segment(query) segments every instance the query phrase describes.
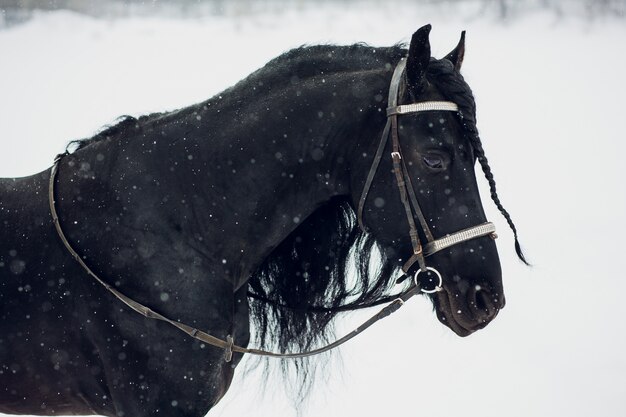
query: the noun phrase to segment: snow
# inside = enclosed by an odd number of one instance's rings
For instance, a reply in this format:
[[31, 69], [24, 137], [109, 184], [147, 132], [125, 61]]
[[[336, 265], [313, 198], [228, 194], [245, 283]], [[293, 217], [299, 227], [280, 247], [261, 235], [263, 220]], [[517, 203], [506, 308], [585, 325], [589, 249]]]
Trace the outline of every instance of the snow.
[[[403, 309], [343, 347], [340, 360], [331, 361], [327, 379], [320, 380], [301, 416], [361, 415], [488, 416], [625, 416], [626, 408], [626, 338], [623, 321], [626, 311], [622, 237], [626, 232], [625, 152], [622, 101], [626, 94], [626, 59], [623, 53], [626, 29], [622, 21], [605, 20], [590, 23], [538, 13], [503, 24], [487, 18], [446, 17], [444, 12], [407, 7], [395, 11], [390, 3], [351, 10], [324, 2], [323, 6], [272, 14], [172, 19], [157, 17], [99, 20], [68, 12], [40, 13], [30, 22], [0, 32], [0, 176], [22, 176], [46, 169], [70, 139], [87, 137], [122, 114], [138, 115], [177, 108], [202, 100], [228, 87], [284, 50], [306, 43], [363, 41], [386, 46], [408, 38], [423, 23], [433, 23], [431, 38], [433, 55], [441, 57], [455, 45], [461, 30], [467, 29], [467, 52], [463, 70], [477, 97], [480, 132], [504, 202], [515, 220], [526, 252], [534, 266], [528, 269], [515, 259], [511, 233], [488, 199], [486, 184], [481, 183], [488, 218], [497, 224], [508, 305], [491, 325], [469, 338], [460, 339], [437, 321], [426, 299], [411, 300]], [[245, 373], [243, 364], [227, 395], [210, 414], [216, 417], [298, 415], [281, 392], [282, 379], [265, 380], [256, 370]], [[342, 328], [346, 332], [373, 312], [349, 316]]]

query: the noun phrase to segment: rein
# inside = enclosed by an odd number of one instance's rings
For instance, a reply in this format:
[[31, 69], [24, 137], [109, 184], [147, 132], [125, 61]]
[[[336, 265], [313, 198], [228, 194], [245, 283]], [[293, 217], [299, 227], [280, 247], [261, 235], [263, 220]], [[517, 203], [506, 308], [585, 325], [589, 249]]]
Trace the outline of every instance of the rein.
[[85, 262], [69, 242], [62, 228], [56, 207], [54, 195], [54, 188], [60, 162], [67, 152], [56, 156], [51, 170], [48, 193], [49, 205], [52, 218], [58, 236], [69, 253], [89, 275], [119, 300], [134, 311], [147, 318], [163, 321], [173, 326], [192, 337], [207, 344], [223, 349], [225, 362], [231, 362], [233, 352], [280, 358], [301, 358], [319, 354], [329, 351], [341, 345], [364, 331], [378, 321], [397, 311], [407, 300], [421, 291], [420, 284], [414, 284], [392, 300], [385, 299], [367, 306], [373, 306], [386, 301], [393, 301], [369, 319], [349, 333], [334, 342], [320, 348], [304, 352], [290, 353], [281, 353], [243, 347], [235, 344], [233, 338], [229, 334], [224, 340], [189, 325], [173, 320], [130, 298], [122, 293], [98, 276]]

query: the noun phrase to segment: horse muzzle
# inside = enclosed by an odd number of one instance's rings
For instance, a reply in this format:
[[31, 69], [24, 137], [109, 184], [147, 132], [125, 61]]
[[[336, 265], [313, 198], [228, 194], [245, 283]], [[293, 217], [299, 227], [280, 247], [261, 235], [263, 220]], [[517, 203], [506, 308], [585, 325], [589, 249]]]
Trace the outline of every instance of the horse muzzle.
[[448, 327], [458, 335], [463, 337], [483, 328], [491, 322], [505, 305], [505, 298], [503, 293], [487, 284], [470, 284], [466, 279], [460, 279], [450, 284], [445, 284], [440, 291], [432, 294], [432, 298], [439, 321]]

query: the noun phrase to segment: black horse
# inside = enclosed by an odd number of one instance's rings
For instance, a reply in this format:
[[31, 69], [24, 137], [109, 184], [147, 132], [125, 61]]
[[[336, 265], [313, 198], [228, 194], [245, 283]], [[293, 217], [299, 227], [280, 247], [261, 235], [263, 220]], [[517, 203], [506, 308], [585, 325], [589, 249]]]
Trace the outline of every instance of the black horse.
[[[403, 159], [426, 222], [437, 237], [485, 222], [473, 167], [478, 160], [491, 186], [491, 196], [515, 231], [512, 221], [500, 204], [476, 128], [474, 97], [459, 72], [464, 54], [464, 38], [444, 60], [431, 59], [427, 25], [414, 34], [408, 51], [401, 46], [375, 48], [364, 45], [304, 47], [289, 51], [215, 98], [177, 111], [134, 118], [128, 117], [92, 138], [73, 142], [73, 152], [59, 159], [54, 202], [64, 234], [86, 264], [116, 290], [163, 315], [246, 347], [251, 323], [255, 326], [255, 344], [283, 352], [308, 349], [330, 339], [333, 318], [340, 311], [373, 303], [394, 292], [398, 267], [415, 253], [407, 231], [407, 217], [396, 186], [388, 144], [365, 201], [362, 219], [367, 232], [358, 228], [355, 212], [386, 122], [387, 93], [395, 66], [406, 57], [406, 70], [400, 84], [399, 103], [441, 100], [457, 103], [458, 111], [430, 111], [398, 117], [397, 131], [404, 150]], [[37, 415], [98, 414], [109, 416], [203, 416], [226, 393], [241, 354], [226, 362], [223, 350], [189, 337], [171, 325], [138, 315], [110, 293], [71, 256], [55, 229], [48, 200], [51, 169], [27, 178], [0, 179], [0, 412]], [[441, 251], [428, 258], [428, 265], [442, 272], [444, 289], [431, 295], [439, 320], [463, 337], [487, 325], [504, 305], [500, 265], [494, 241], [485, 235]], [[425, 243], [424, 229], [417, 236]]]

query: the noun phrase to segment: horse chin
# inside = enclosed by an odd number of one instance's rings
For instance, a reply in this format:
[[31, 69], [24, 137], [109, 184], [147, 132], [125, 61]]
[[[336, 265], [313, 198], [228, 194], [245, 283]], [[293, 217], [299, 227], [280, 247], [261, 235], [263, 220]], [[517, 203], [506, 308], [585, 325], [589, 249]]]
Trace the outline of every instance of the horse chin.
[[444, 289], [432, 295], [432, 299], [435, 309], [437, 317], [441, 323], [448, 327], [456, 334], [461, 337], [467, 337], [476, 331], [485, 327], [497, 314], [498, 310], [493, 311], [488, 317], [475, 318], [473, 314], [469, 313], [468, 308], [463, 299], [457, 292], [449, 291], [444, 287]]

